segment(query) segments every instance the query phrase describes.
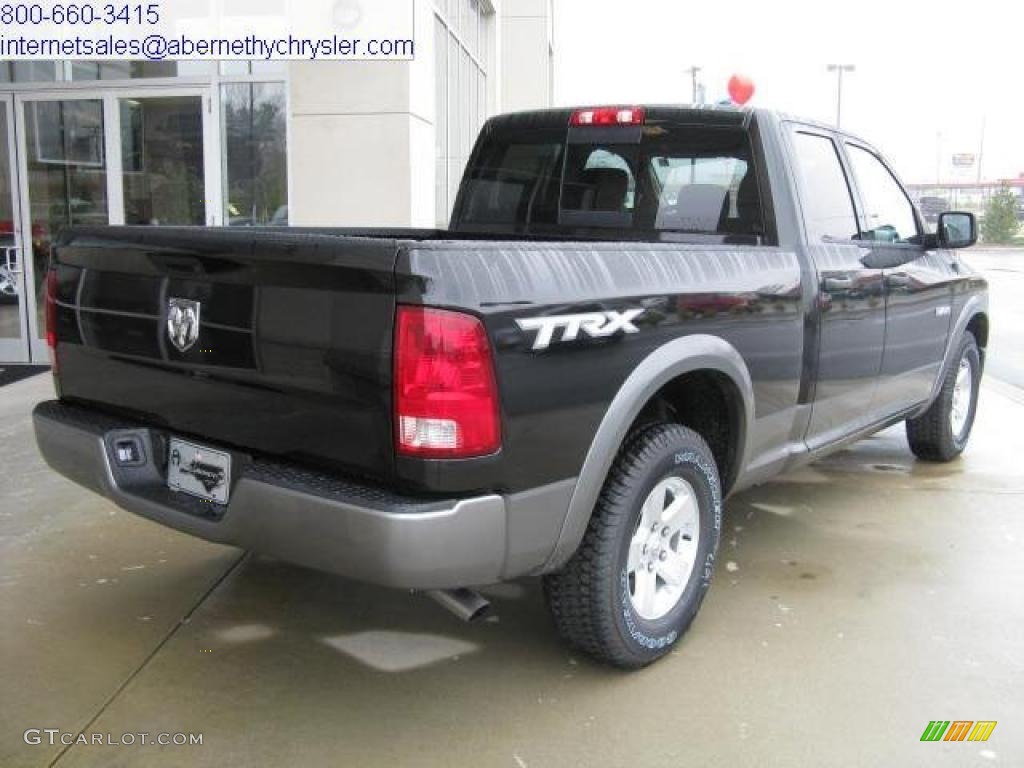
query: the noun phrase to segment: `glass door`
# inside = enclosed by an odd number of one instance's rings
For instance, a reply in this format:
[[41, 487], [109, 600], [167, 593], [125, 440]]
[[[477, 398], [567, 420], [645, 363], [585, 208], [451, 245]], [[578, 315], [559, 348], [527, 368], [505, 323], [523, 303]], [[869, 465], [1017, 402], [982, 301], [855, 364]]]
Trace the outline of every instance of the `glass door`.
[[30, 353], [33, 361], [44, 361], [48, 358], [44, 340], [45, 278], [51, 246], [59, 232], [67, 227], [105, 225], [110, 221], [108, 185], [108, 153], [106, 144], [109, 132], [102, 97], [51, 99], [18, 96], [16, 101], [19, 141], [22, 223], [22, 231], [28, 235], [24, 262], [29, 322]]
[[0, 97], [0, 363], [29, 362], [28, 331], [28, 303], [26, 299], [24, 265], [20, 218], [18, 214], [17, 175], [17, 164], [15, 160], [15, 141], [13, 99], [9, 97]]
[[208, 218], [209, 200], [206, 160], [210, 144], [205, 140], [209, 98], [199, 92], [133, 96], [117, 96], [116, 103], [119, 143], [115, 166], [119, 178], [112, 179], [122, 215], [117, 223], [152, 226], [181, 225], [201, 226], [214, 222]]
[[17, 95], [14, 107], [18, 124], [22, 231], [31, 233], [30, 247], [24, 260], [29, 347], [32, 360], [47, 360], [44, 337], [44, 281], [51, 245], [61, 230], [71, 226], [122, 225], [204, 225], [218, 223], [214, 212], [219, 210], [219, 174], [215, 154], [216, 135], [211, 125], [209, 95], [201, 89], [189, 90], [152, 88]]

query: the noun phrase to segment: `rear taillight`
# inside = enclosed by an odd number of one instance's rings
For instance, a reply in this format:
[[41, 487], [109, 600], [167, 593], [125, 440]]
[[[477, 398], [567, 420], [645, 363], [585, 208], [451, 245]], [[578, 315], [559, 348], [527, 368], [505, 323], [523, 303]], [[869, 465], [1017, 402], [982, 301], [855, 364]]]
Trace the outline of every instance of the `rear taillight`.
[[576, 110], [571, 116], [570, 125], [576, 127], [588, 127], [632, 126], [643, 125], [645, 121], [645, 109], [638, 107], [601, 107]]
[[400, 306], [396, 312], [394, 406], [397, 449], [400, 454], [428, 458], [466, 458], [491, 454], [499, 449], [501, 442], [497, 391], [490, 347], [485, 329], [478, 318], [461, 313], [422, 307]]
[[47, 272], [46, 279], [45, 308], [45, 332], [51, 365], [54, 375], [58, 373], [56, 353], [57, 349], [57, 274], [56, 269], [52, 268]]

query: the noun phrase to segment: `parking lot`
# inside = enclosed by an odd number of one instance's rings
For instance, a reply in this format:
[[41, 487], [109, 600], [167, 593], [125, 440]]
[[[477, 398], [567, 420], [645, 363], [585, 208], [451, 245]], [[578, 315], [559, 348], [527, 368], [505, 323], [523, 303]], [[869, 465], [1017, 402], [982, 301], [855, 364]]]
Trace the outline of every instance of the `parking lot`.
[[[49, 376], [38, 376], [0, 389], [0, 766], [231, 765], [604, 766], [771, 766], [1022, 765], [1024, 760], [1024, 557], [1024, 338], [1024, 253], [977, 253], [993, 284], [992, 356], [971, 447], [962, 459], [946, 466], [913, 461], [900, 428], [892, 429], [825, 460], [729, 500], [716, 581], [692, 630], [667, 660], [634, 674], [599, 667], [561, 645], [547, 619], [538, 581], [528, 580], [489, 589], [497, 618], [465, 626], [422, 596], [374, 588], [196, 540], [134, 517], [50, 472], [36, 453], [29, 416], [33, 403], [53, 396]], [[202, 746], [26, 744], [25, 730], [50, 728], [74, 734], [202, 733]], [[998, 720], [988, 743], [921, 743], [922, 730], [932, 720]]]

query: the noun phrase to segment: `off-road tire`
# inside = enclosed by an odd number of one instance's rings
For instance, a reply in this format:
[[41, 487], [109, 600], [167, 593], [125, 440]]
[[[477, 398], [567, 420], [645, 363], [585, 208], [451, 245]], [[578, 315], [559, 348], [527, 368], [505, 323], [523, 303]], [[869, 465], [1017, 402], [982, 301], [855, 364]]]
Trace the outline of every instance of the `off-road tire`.
[[[692, 623], [710, 585], [720, 537], [722, 509], [721, 485], [713, 455], [702, 436], [678, 424], [660, 424], [639, 430], [627, 438], [614, 461], [579, 549], [561, 570], [544, 578], [544, 593], [558, 631], [569, 644], [600, 661], [622, 668], [644, 667], [669, 652]], [[699, 534], [693, 568], [677, 603], [662, 617], [651, 622], [637, 614], [630, 599], [626, 563], [631, 539], [637, 529], [643, 502], [659, 482], [669, 477], [681, 477], [691, 485], [697, 501]]]
[[[980, 353], [973, 333], [965, 332], [949, 368], [945, 374], [939, 394], [927, 411], [919, 417], [906, 421], [906, 433], [911, 450], [919, 459], [936, 462], [949, 462], [961, 454], [966, 447], [975, 418], [982, 371]], [[971, 363], [972, 389], [967, 420], [964, 428], [959, 435], [954, 434], [951, 419], [954, 391], [960, 363], [965, 357]]]

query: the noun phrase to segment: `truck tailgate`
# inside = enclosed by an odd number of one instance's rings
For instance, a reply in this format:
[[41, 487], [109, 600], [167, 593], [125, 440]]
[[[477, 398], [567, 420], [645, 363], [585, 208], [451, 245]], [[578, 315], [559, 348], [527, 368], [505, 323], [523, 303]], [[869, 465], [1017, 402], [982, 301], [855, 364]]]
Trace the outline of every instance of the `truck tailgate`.
[[[386, 478], [394, 468], [391, 428], [391, 351], [395, 304], [394, 269], [398, 247], [396, 239], [298, 230], [117, 227], [70, 230], [53, 251], [57, 274], [57, 356], [61, 397], [131, 416], [176, 433], [234, 447]], [[198, 312], [198, 332], [190, 345], [189, 328], [168, 321], [176, 306]]]

